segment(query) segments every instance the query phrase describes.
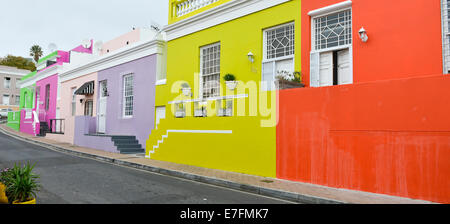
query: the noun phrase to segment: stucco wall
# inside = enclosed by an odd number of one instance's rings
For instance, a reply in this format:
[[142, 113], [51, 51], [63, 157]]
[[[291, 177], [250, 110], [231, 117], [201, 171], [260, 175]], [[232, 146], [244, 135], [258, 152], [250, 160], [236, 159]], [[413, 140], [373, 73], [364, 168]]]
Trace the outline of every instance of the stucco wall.
[[[56, 140], [73, 144], [74, 142], [75, 116], [84, 116], [85, 100], [93, 100], [93, 116], [96, 117], [96, 106], [97, 94], [98, 90], [97, 73], [92, 73], [70, 80], [61, 83], [60, 98], [58, 105], [60, 109], [60, 118], [65, 120], [65, 126], [64, 135], [49, 135], [49, 138]], [[72, 114], [72, 90], [80, 88], [83, 84], [90, 81], [94, 81], [94, 94], [90, 96], [78, 95], [76, 97], [76, 113], [74, 117]], [[83, 99], [83, 103], [79, 103], [81, 99]]]
[[[380, 0], [376, 1], [360, 0], [352, 0], [352, 15], [353, 55], [353, 79], [355, 83], [411, 77], [443, 73], [442, 62], [441, 13], [440, 0], [418, 0], [414, 1], [404, 0]], [[302, 16], [302, 40], [301, 44], [302, 54], [302, 71], [306, 84], [309, 85], [310, 79], [311, 19], [307, 12], [338, 3], [344, 0], [302, 0], [300, 12]], [[363, 26], [369, 37], [368, 42], [363, 43], [360, 38], [358, 32]]]
[[[154, 126], [155, 96], [155, 91], [156, 67], [157, 59], [156, 55], [151, 55], [98, 72], [98, 81], [107, 80], [108, 90], [109, 95], [107, 99], [106, 130], [106, 134], [111, 135], [134, 135], [143, 147]], [[131, 73], [134, 75], [133, 81], [134, 85], [133, 89], [134, 93], [134, 114], [132, 118], [122, 118], [123, 86], [123, 76]]]
[[279, 124], [277, 128], [277, 177], [290, 180], [370, 192], [449, 203], [450, 199], [450, 129], [450, 120], [448, 116], [450, 109], [450, 75], [436, 75], [423, 77], [339, 86], [285, 90], [281, 90], [279, 96]]

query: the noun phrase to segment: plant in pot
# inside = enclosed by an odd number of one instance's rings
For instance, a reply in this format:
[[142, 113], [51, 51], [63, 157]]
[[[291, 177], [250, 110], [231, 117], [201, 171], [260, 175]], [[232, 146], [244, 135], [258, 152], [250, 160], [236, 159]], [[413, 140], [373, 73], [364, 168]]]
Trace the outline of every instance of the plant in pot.
[[296, 72], [291, 72], [284, 70], [280, 70], [282, 71], [277, 71], [277, 77], [276, 75], [277, 83], [277, 88], [279, 89], [283, 89], [300, 88], [305, 86], [302, 82], [302, 76], [301, 72], [295, 71]]
[[36, 195], [40, 188], [40, 186], [36, 180], [40, 177], [32, 172], [35, 165], [31, 165], [28, 161], [27, 164], [22, 167], [15, 164], [13, 168], [9, 170], [7, 174], [2, 178], [2, 181], [6, 187], [6, 195], [10, 203], [15, 204], [36, 204]]
[[228, 89], [232, 91], [233, 90], [236, 88], [237, 84], [236, 77], [232, 74], [226, 74], [224, 77], [225, 83]]
[[183, 83], [182, 85], [181, 83], [181, 88], [183, 95], [188, 96], [192, 95], [191, 94], [191, 89], [188, 83]]

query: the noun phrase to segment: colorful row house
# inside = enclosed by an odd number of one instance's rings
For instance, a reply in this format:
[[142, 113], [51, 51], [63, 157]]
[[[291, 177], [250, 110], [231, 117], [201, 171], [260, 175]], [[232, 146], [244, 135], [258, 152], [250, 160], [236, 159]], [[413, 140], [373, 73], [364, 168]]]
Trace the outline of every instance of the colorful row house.
[[450, 110], [449, 67], [449, 0], [379, 1], [355, 0], [350, 1], [334, 0], [301, 0], [301, 66], [307, 88], [279, 90], [279, 122], [277, 128], [277, 178], [328, 186], [446, 203], [450, 202], [450, 121], [447, 115]]
[[450, 55], [449, 0], [379, 0], [169, 0], [169, 24], [161, 30], [138, 29], [103, 44], [98, 43], [67, 52], [57, 52], [41, 60], [47, 64], [23, 79], [21, 102], [22, 112], [20, 131], [38, 135], [44, 131], [47, 138], [81, 146], [119, 153], [145, 153], [146, 158], [260, 176], [446, 203], [450, 202], [450, 120], [448, 116], [450, 101], [449, 87]]
[[156, 106], [155, 110], [157, 127], [152, 132], [146, 146], [146, 157], [152, 159], [269, 177], [276, 177], [276, 100], [277, 96], [274, 87], [275, 71], [283, 71], [292, 72], [300, 70], [300, 49], [295, 47], [295, 42], [300, 43], [300, 0], [216, 1], [182, 1], [170, 0], [169, 5], [169, 24], [163, 29], [167, 36], [167, 80], [156, 86]]
[[150, 29], [139, 28], [105, 43], [95, 42], [94, 47], [94, 57], [82, 58], [65, 66], [59, 75], [61, 84], [61, 97], [58, 104], [60, 111], [59, 121], [64, 128], [62, 131], [46, 135], [50, 139], [86, 147], [112, 152], [118, 152], [126, 154], [131, 153], [144, 153], [145, 143], [154, 125], [154, 117], [155, 83], [157, 79], [163, 79], [165, 75], [165, 44], [162, 34]]

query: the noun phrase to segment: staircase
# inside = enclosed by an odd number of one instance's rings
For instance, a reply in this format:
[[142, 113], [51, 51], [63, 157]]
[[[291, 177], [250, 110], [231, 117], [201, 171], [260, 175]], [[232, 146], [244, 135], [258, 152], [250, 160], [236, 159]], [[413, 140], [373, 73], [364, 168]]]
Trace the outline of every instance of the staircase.
[[47, 132], [48, 134], [50, 131], [49, 127], [47, 122], [40, 122], [39, 134], [37, 136], [45, 137]]
[[139, 143], [135, 136], [111, 136], [111, 140], [113, 141], [115, 146], [116, 146], [118, 151], [122, 154], [136, 154], [145, 153], [145, 151]]

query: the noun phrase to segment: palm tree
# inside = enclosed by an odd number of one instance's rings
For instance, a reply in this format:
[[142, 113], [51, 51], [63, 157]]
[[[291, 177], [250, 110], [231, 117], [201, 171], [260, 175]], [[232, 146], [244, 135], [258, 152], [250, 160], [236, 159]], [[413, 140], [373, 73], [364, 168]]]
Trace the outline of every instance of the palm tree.
[[39, 45], [33, 45], [30, 50], [30, 56], [34, 57], [35, 62], [37, 63], [39, 59], [42, 55], [43, 54], [42, 49]]

